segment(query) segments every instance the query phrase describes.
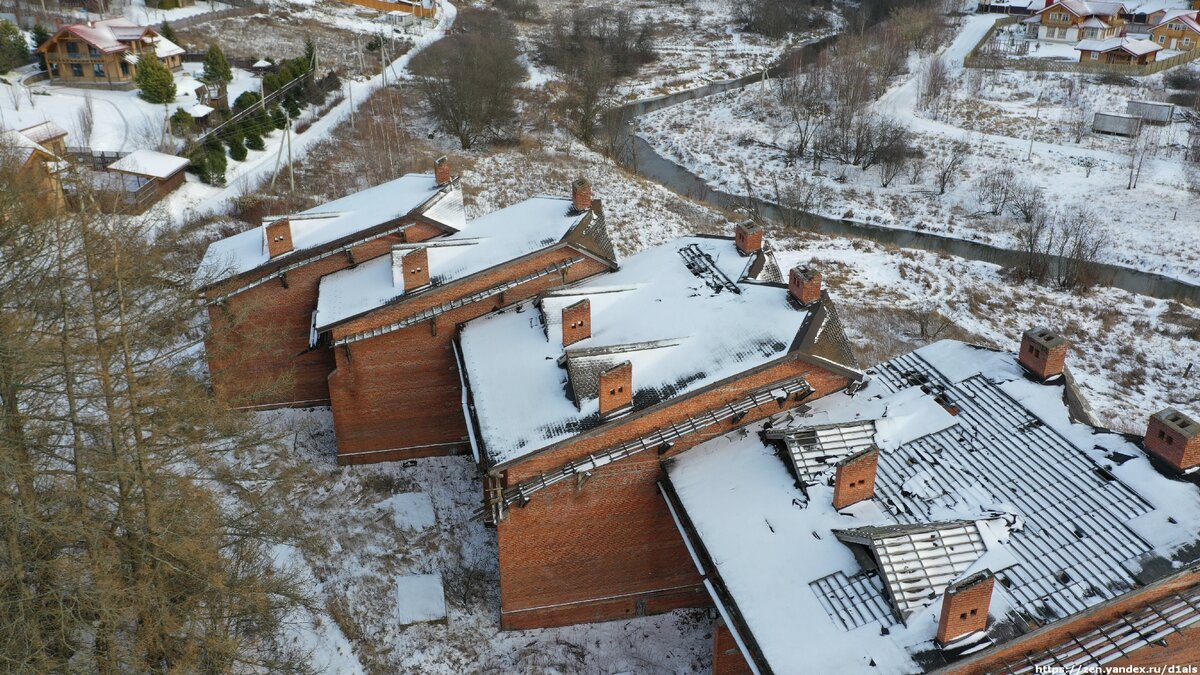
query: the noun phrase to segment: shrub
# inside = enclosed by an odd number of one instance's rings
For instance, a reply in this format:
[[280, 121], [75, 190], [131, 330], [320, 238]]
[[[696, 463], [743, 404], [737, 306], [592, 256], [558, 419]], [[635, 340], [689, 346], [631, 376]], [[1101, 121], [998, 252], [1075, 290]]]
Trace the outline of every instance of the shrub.
[[255, 133], [248, 133], [245, 138], [245, 147], [250, 150], [261, 151], [265, 149], [265, 144], [261, 136]]
[[0, 73], [4, 73], [27, 63], [31, 60], [31, 53], [24, 36], [16, 25], [8, 21], [0, 21]]
[[250, 91], [245, 91], [236, 98], [233, 105], [234, 111], [239, 111], [247, 109], [260, 101], [261, 97], [258, 93]]
[[1194, 90], [1200, 88], [1200, 73], [1193, 69], [1189, 68], [1176, 68], [1168, 72], [1164, 77], [1164, 82], [1167, 88], [1171, 89], [1186, 90]]
[[243, 142], [241, 136], [230, 139], [228, 142], [229, 154], [230, 158], [236, 161], [244, 161], [247, 156], [247, 149]]
[[275, 128], [281, 130], [287, 127], [288, 117], [282, 108], [276, 104], [270, 110], [270, 117]]
[[176, 135], [186, 135], [195, 131], [195, 119], [186, 111], [181, 108], [177, 108], [170, 118], [172, 132]]

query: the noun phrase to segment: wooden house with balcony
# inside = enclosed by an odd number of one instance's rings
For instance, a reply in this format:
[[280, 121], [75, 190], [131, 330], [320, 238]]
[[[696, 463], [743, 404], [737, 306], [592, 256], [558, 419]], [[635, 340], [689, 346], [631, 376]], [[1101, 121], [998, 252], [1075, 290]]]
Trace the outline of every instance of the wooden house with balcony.
[[158, 59], [172, 71], [182, 68], [183, 49], [160, 35], [151, 27], [137, 25], [123, 18], [75, 24], [62, 27], [57, 33], [38, 48], [44, 59], [51, 80], [72, 86], [119, 88], [134, 88], [139, 60], [148, 55]]

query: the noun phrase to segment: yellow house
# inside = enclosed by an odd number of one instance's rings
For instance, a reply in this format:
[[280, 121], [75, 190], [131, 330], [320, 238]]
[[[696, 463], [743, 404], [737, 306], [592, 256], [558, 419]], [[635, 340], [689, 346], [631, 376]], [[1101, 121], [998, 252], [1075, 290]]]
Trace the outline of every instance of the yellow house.
[[103, 86], [115, 88], [132, 87], [136, 77], [138, 60], [146, 55], [157, 58], [172, 70], [181, 69], [184, 50], [161, 36], [152, 28], [138, 25], [123, 18], [64, 26], [37, 50], [44, 55], [50, 78], [74, 86]]
[[1026, 27], [1026, 38], [1073, 43], [1082, 40], [1103, 40], [1119, 36], [1126, 22], [1120, 15], [1128, 13], [1127, 7], [1120, 2], [1091, 2], [1083, 0], [1059, 0], [1023, 22]]
[[1191, 51], [1200, 41], [1200, 23], [1197, 19], [1198, 10], [1174, 10], [1165, 14], [1162, 18], [1150, 31], [1151, 40], [1162, 48], [1183, 51]]
[[0, 131], [0, 165], [6, 170], [15, 170], [18, 181], [24, 184], [25, 188], [43, 197], [38, 203], [54, 212], [61, 210], [65, 204], [59, 172], [64, 168], [63, 160], [45, 147], [32, 139], [22, 131]]

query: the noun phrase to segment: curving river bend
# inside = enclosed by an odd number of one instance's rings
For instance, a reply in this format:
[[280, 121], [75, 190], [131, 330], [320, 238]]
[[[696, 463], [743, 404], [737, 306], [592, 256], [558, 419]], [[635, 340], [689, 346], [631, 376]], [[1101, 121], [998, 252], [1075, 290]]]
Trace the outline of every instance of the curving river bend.
[[[743, 87], [760, 80], [762, 76], [757, 73], [740, 78], [713, 83], [696, 88], [660, 97], [632, 102], [609, 112], [621, 121], [616, 141], [617, 159], [624, 167], [677, 193], [721, 209], [731, 209], [745, 202], [745, 197], [718, 190], [684, 167], [662, 156], [633, 130], [638, 116], [688, 101]], [[760, 214], [772, 219], [792, 223], [800, 229], [835, 236], [867, 239], [900, 247], [947, 253], [954, 256], [1006, 266], [1018, 265], [1024, 254], [1015, 250], [931, 233], [889, 228], [858, 222], [831, 218], [756, 199]], [[1176, 300], [1200, 306], [1200, 286], [1163, 275], [1112, 264], [1098, 263], [1096, 267], [1100, 284], [1151, 297]], [[790, 55], [808, 58], [832, 43], [834, 37], [804, 45]], [[780, 74], [784, 67], [777, 65], [767, 72], [772, 76]], [[1051, 266], [1058, 266], [1059, 258], [1051, 257]]]

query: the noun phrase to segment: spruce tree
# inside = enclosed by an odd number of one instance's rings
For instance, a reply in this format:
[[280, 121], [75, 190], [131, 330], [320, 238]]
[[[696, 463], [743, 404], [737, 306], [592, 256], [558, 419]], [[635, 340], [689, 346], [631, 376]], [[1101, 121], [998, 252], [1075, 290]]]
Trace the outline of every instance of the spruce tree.
[[200, 79], [207, 84], [228, 83], [232, 81], [233, 77], [232, 69], [218, 43], [212, 43], [207, 50], [203, 66], [203, 72]]
[[168, 21], [164, 21], [159, 31], [159, 35], [170, 42], [178, 44], [176, 34]]
[[167, 67], [152, 54], [143, 53], [139, 59], [137, 66], [137, 74], [135, 80], [141, 91], [141, 97], [148, 102], [158, 104], [174, 102], [176, 94], [176, 87], [173, 75]]

